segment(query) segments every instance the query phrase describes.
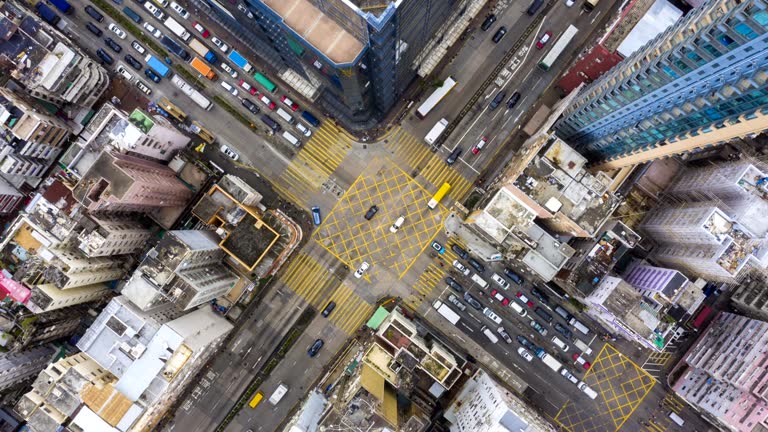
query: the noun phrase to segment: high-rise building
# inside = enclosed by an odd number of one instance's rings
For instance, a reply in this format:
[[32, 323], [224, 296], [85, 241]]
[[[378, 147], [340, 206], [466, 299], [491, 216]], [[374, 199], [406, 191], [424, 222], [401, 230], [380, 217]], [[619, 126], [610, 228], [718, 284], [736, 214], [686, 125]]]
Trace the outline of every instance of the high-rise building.
[[219, 239], [212, 231], [192, 230], [168, 231], [157, 246], [150, 251], [129, 280], [121, 293], [142, 310], [146, 311], [171, 302], [184, 311], [226, 294], [240, 278], [221, 263], [226, 254], [217, 243]]
[[552, 430], [552, 426], [526, 405], [524, 401], [494, 380], [480, 368], [471, 379], [467, 380], [458, 396], [444, 414], [445, 418], [450, 421], [450, 432], [485, 432], [508, 431], [542, 432]]
[[595, 169], [613, 169], [721, 143], [730, 139], [760, 132], [768, 127], [768, 117], [765, 108], [768, 103], [767, 73], [768, 59], [768, 14], [763, 0], [719, 0], [705, 2], [590, 85], [582, 90], [555, 127], [559, 135], [596, 164]]
[[688, 352], [678, 366], [686, 369], [673, 375], [681, 377], [671, 385], [675, 392], [689, 403], [726, 428], [733, 431], [752, 431], [760, 424], [764, 424], [768, 418], [768, 400], [766, 400], [765, 389], [768, 384], [768, 354], [765, 349], [768, 339], [768, 323], [721, 311], [715, 318], [696, 343]]
[[56, 351], [51, 347], [46, 345], [42, 345], [24, 351], [12, 352], [8, 352], [0, 354], [0, 391], [5, 390], [39, 373], [51, 360]]
[[18, 207], [24, 197], [24, 195], [14, 186], [3, 178], [0, 176], [0, 216], [8, 215]]
[[360, 129], [372, 127], [378, 119], [389, 110], [416, 76], [419, 66], [434, 48], [434, 43], [444, 37], [446, 27], [459, 19], [462, 14], [471, 15], [477, 12], [484, 2], [473, 0], [413, 0], [401, 1], [385, 0], [374, 3], [358, 0], [249, 0], [245, 2], [252, 20], [245, 17], [238, 10], [227, 11], [222, 3], [191, 0], [193, 4], [224, 26], [244, 44], [267, 62], [283, 76], [289, 70], [321, 89], [321, 100], [325, 109], [349, 127]]

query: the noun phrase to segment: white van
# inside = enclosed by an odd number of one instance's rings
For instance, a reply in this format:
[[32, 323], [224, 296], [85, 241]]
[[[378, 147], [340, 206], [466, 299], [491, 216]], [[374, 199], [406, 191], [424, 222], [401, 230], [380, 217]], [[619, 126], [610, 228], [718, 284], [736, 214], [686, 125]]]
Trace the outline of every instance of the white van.
[[488, 286], [488, 282], [486, 281], [478, 275], [476, 274], [472, 274], [471, 279], [480, 286], [481, 289], [485, 290]]
[[583, 381], [579, 383], [577, 387], [583, 392], [588, 395], [591, 399], [596, 399], [597, 395], [595, 391], [590, 388]]
[[311, 130], [300, 122], [295, 123], [295, 128], [299, 131], [305, 136], [307, 137], [311, 136]]
[[292, 144], [293, 146], [297, 147], [297, 148], [301, 146], [301, 142], [294, 136], [285, 130], [282, 135], [282, 137]]
[[295, 122], [295, 119], [287, 112], [281, 108], [278, 108], [276, 111], [277, 115], [284, 119], [287, 123], [292, 124]]
[[483, 334], [493, 343], [497, 343], [498, 341], [498, 337], [488, 328], [484, 326], [481, 330], [482, 330]]
[[501, 324], [503, 320], [490, 309], [486, 307], [486, 308], [483, 309], [483, 314], [497, 324]]
[[125, 78], [129, 82], [133, 80], [133, 75], [129, 72], [128, 71], [126, 67], [121, 64], [117, 68], [118, 73]]
[[669, 418], [675, 423], [679, 426], [683, 426], [685, 422], [679, 415], [674, 412], [670, 412], [669, 414]]
[[569, 346], [566, 344], [556, 336], [553, 336], [551, 340], [554, 345], [562, 350], [562, 351], [566, 352], [569, 350]]
[[510, 302], [509, 306], [522, 317], [525, 317], [527, 314], [526, 310], [523, 309], [520, 305], [515, 302]]
[[405, 218], [405, 217], [401, 215], [398, 218], [390, 228], [390, 232], [395, 233], [397, 232], [404, 222]]

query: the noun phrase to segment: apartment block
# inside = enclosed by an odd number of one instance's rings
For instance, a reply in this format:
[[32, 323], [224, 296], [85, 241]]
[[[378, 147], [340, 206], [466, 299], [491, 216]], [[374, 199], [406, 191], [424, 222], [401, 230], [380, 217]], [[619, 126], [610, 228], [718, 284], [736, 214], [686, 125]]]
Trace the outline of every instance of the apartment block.
[[480, 368], [465, 384], [458, 396], [445, 412], [444, 416], [450, 423], [450, 432], [480, 432], [511, 431], [542, 432], [556, 430], [553, 426], [530, 409], [524, 401], [520, 399], [513, 393], [495, 381]]
[[660, 244], [653, 252], [654, 258], [663, 264], [682, 269], [688, 273], [707, 279], [728, 282], [734, 282], [744, 275], [743, 269], [753, 266], [764, 269], [768, 263], [768, 245], [765, 240], [757, 236], [716, 207], [705, 203], [661, 208], [652, 212], [641, 225], [643, 231]]
[[638, 290], [645, 298], [657, 301], [662, 300], [666, 302], [674, 302], [681, 290], [689, 281], [687, 277], [677, 270], [641, 264], [633, 265], [624, 275], [623, 279]]
[[18, 189], [2, 177], [0, 177], [0, 216], [4, 216], [9, 214], [16, 210], [22, 201], [24, 196]]
[[125, 296], [120, 296], [111, 301], [77, 344], [80, 349], [117, 378], [114, 388], [127, 398], [132, 405], [117, 422], [123, 430], [151, 430], [162, 417], [168, 414], [168, 409], [205, 363], [215, 352], [233, 326], [225, 319], [208, 308], [201, 308], [180, 317], [180, 311], [172, 304], [159, 307], [150, 312], [144, 312], [135, 307]]
[[172, 303], [184, 311], [226, 294], [240, 278], [221, 263], [226, 254], [218, 245], [219, 238], [212, 231], [182, 230], [167, 232], [155, 248], [150, 251], [131, 277], [121, 293], [142, 310], [146, 311], [167, 303]]
[[127, 211], [147, 212], [160, 208], [185, 206], [194, 193], [177, 179], [174, 172], [166, 166], [158, 163], [132, 156], [104, 150], [78, 183], [73, 192], [74, 197], [90, 211], [114, 212]]
[[17, 3], [5, 0], [0, 6], [0, 34], [5, 35], [0, 43], [0, 54], [11, 64], [10, 76], [20, 84], [26, 92], [35, 98], [49, 102], [59, 108], [69, 118], [81, 118], [105, 92], [109, 86], [108, 73], [93, 56], [82, 51], [57, 29], [49, 25]]
[[768, 342], [768, 323], [738, 315], [724, 312], [720, 312], [715, 318], [696, 343], [688, 352], [678, 366], [685, 369], [672, 387], [677, 394], [724, 428], [734, 431], [753, 431], [761, 425], [765, 426], [768, 415], [768, 402], [765, 391], [768, 384], [768, 359], [765, 347]]
[[703, 3], [689, 12], [667, 29], [581, 91], [556, 126], [558, 134], [592, 161], [598, 162], [593, 168], [599, 170], [610, 170], [724, 143], [732, 139], [762, 132], [768, 125], [768, 90], [765, 85], [768, 80], [768, 23], [765, 1], [718, 0]]
[[78, 249], [88, 257], [98, 257], [138, 253], [144, 249], [152, 234], [149, 229], [129, 215], [106, 215], [90, 216], [94, 224], [82, 231], [78, 236]]
[[3, 313], [2, 318], [4, 336], [3, 341], [5, 349], [11, 352], [18, 352], [28, 348], [70, 337], [79, 327], [83, 318], [89, 313], [88, 309], [79, 305], [36, 314], [28, 310], [22, 309], [11, 315]]
[[52, 347], [45, 345], [41, 345], [36, 347], [21, 351], [0, 353], [0, 391], [5, 390], [30, 378], [39, 373], [50, 362], [56, 352]]
[[744, 314], [764, 321], [768, 321], [768, 279], [765, 274], [756, 273], [752, 273], [740, 284], [732, 289], [731, 300], [734, 307]]

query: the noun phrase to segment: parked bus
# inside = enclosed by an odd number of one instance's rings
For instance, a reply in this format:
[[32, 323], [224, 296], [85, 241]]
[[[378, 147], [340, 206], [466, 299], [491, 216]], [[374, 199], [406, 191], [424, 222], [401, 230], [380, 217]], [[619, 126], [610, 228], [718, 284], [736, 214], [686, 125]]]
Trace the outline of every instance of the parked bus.
[[451, 188], [450, 184], [446, 182], [441, 186], [432, 198], [428, 203], [428, 207], [431, 209], [435, 209], [444, 196], [446, 195]]
[[255, 408], [263, 399], [264, 396], [262, 392], [257, 392], [254, 396], [249, 403], [250, 408]]
[[187, 117], [186, 113], [179, 108], [174, 104], [170, 102], [167, 98], [163, 97], [157, 101], [157, 105], [164, 110], [174, 118], [180, 122], [184, 122]]
[[538, 66], [543, 70], [547, 71], [559, 57], [577, 33], [578, 33], [578, 29], [572, 25], [570, 25], [543, 59], [539, 62]]
[[587, 13], [591, 12], [597, 5], [599, 0], [585, 0], [582, 6], [582, 9]]
[[253, 75], [254, 79], [268, 91], [270, 92], [274, 92], [277, 88], [277, 86], [273, 83], [265, 76], [262, 74], [257, 72]]
[[425, 118], [426, 115], [439, 104], [444, 97], [456, 86], [457, 82], [452, 77], [448, 77], [439, 88], [434, 91], [417, 109], [416, 116], [421, 119]]

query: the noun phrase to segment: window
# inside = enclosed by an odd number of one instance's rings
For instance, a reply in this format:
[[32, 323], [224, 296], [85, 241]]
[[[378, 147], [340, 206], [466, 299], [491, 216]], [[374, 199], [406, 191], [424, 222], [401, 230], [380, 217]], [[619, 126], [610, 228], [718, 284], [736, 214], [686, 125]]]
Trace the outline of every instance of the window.
[[728, 47], [736, 42], [727, 34], [722, 34], [716, 38], [720, 43], [727, 47]]
[[758, 36], [758, 34], [750, 28], [747, 24], [742, 22], [734, 26], [734, 30], [746, 38], [750, 40], [751, 40]]
[[756, 10], [752, 17], [756, 22], [762, 26], [768, 26], [768, 11], [764, 10]]

